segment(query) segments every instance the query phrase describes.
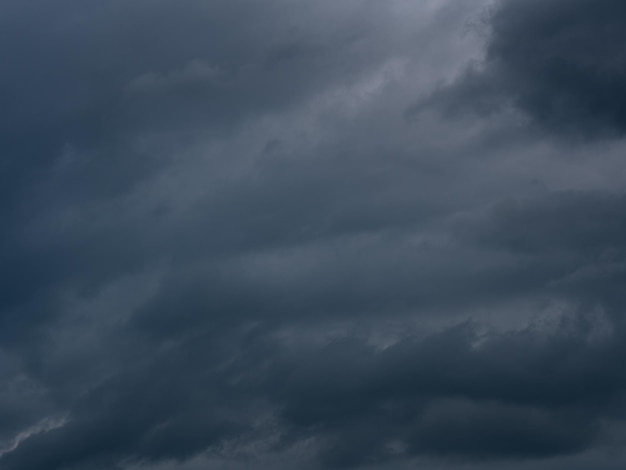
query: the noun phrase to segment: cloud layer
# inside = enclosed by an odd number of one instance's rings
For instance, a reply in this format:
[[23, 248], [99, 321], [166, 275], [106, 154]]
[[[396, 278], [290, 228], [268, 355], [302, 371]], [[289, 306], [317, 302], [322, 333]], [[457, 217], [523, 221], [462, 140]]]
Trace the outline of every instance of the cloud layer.
[[6, 0], [0, 7], [0, 54], [6, 69], [0, 78], [0, 212], [3, 221], [0, 236], [0, 467], [9, 470], [152, 470], [336, 468], [399, 470], [415, 467], [452, 470], [622, 468], [624, 464], [626, 305], [626, 212], [622, 28], [626, 9], [619, 1], [364, 1], [134, 0], [124, 2]]

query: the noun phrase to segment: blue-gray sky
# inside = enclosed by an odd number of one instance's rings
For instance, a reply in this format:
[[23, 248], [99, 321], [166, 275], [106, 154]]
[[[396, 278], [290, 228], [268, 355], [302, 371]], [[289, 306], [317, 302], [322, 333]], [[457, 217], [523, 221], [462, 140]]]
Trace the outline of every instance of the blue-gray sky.
[[329, 469], [424, 470], [618, 470], [626, 466], [626, 159], [626, 6], [622, 0], [125, 0], [1, 0], [0, 5], [0, 433], [0, 468], [8, 470], [323, 470]]

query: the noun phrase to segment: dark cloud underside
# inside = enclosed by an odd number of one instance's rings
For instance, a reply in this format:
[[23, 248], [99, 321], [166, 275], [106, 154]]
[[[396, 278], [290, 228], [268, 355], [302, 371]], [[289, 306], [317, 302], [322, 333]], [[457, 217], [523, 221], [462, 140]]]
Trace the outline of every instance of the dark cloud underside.
[[417, 467], [457, 470], [622, 468], [625, 462], [626, 350], [626, 245], [624, 37], [626, 6], [613, 0], [390, 1], [186, 0], [76, 1], [6, 1], [0, 4], [0, 221], [0, 467], [9, 470], [153, 470], [339, 468], [394, 470]]

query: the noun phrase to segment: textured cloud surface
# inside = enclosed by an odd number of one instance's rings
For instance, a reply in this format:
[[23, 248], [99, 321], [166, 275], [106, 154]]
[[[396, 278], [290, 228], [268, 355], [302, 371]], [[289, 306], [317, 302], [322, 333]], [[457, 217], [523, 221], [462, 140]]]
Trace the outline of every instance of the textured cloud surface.
[[0, 467], [9, 470], [195, 470], [368, 469], [519, 470], [622, 469], [626, 463], [626, 164], [625, 5], [614, 0], [432, 0], [420, 1], [318, 0], [136, 0], [100, 2], [93, 0], [6, 0], [0, 4], [0, 156]]

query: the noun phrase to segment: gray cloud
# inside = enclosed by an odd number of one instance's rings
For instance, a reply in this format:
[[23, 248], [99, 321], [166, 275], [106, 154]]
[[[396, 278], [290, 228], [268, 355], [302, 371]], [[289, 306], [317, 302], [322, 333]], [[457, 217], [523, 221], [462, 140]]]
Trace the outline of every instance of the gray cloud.
[[482, 113], [498, 112], [511, 107], [521, 111], [535, 125], [550, 132], [565, 133], [569, 138], [622, 136], [624, 129], [624, 63], [622, 19], [625, 13], [623, 3], [611, 0], [591, 2], [585, 0], [567, 1], [558, 0], [522, 2], [515, 0], [497, 2], [486, 16], [487, 44], [483, 61], [473, 66], [450, 86], [439, 90], [429, 99], [410, 108], [410, 115], [437, 101], [448, 112], [459, 112], [469, 107]]
[[[0, 8], [0, 54], [7, 69], [0, 79], [2, 230], [0, 234], [0, 466], [9, 470], [117, 468], [155, 470], [293, 468], [443, 468], [448, 469], [621, 468], [624, 430], [624, 264], [626, 224], [619, 95], [620, 53], [617, 43], [622, 9], [614, 2], [499, 2], [335, 2], [158, 0], [106, 4], [69, 0], [55, 3], [7, 1]], [[486, 16], [490, 28], [487, 37], [476, 35], [472, 25]]]

